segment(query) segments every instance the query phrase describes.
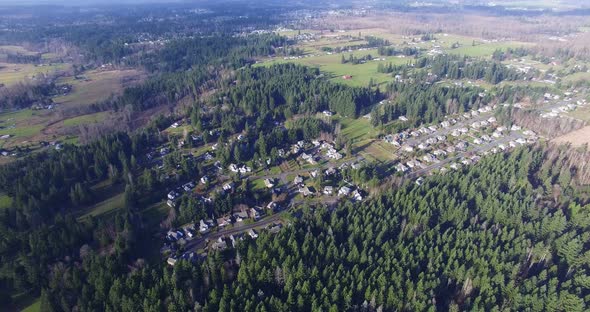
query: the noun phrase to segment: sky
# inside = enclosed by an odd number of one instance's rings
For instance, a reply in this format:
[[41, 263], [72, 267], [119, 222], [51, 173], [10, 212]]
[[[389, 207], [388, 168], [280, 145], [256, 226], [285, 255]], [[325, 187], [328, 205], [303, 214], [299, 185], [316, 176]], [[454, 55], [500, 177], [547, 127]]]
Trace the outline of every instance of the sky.
[[[67, 5], [71, 5], [75, 6], [91, 4], [107, 4], [112, 3], [116, 4], [129, 3], [154, 3], [177, 2], [181, 2], [181, 0], [0, 0], [0, 4], [5, 5], [18, 5], [41, 4], [48, 4]], [[190, 2], [199, 2], [199, 0], [193, 0]]]

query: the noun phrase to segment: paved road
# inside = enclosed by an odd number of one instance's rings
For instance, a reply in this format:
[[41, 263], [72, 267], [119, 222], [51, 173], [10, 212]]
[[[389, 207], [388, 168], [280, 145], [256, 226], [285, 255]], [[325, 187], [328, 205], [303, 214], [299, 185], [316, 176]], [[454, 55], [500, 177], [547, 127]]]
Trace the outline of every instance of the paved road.
[[246, 176], [252, 179], [265, 179], [269, 178], [274, 179], [280, 179], [282, 183], [287, 184], [291, 182], [287, 180], [287, 176], [292, 175], [301, 175], [309, 172], [315, 170], [320, 170], [327, 169], [331, 167], [337, 167], [343, 164], [350, 165], [355, 163], [364, 161], [364, 158], [361, 156], [357, 156], [354, 160], [350, 160], [339, 164], [334, 164], [329, 162], [325, 164], [309, 168], [296, 170], [287, 172], [282, 172], [278, 174], [258, 175]]
[[437, 169], [441, 168], [447, 164], [458, 160], [464, 157], [468, 154], [476, 153], [489, 150], [501, 144], [505, 144], [516, 139], [525, 137], [523, 135], [517, 132], [511, 132], [511, 133], [503, 137], [491, 142], [485, 144], [479, 145], [472, 149], [461, 153], [456, 156], [452, 157], [446, 158], [425, 168], [414, 171], [406, 175], [406, 178], [415, 178], [422, 175], [426, 174], [431, 171]]
[[234, 225], [233, 227], [224, 229], [216, 232], [214, 231], [206, 234], [202, 237], [196, 238], [187, 242], [185, 246], [186, 251], [195, 251], [201, 249], [205, 247], [206, 240], [212, 241], [217, 239], [222, 236], [228, 236], [248, 231], [248, 230], [252, 229], [266, 226], [278, 221], [284, 212], [283, 211], [250, 224]]
[[[445, 135], [445, 136], [449, 134], [453, 131], [460, 128], [465, 127], [470, 128], [470, 125], [475, 122], [480, 122], [488, 119], [494, 115], [494, 111], [490, 111], [492, 112], [482, 113], [472, 118], [461, 121], [458, 120], [457, 123], [446, 128], [441, 127], [439, 123], [436, 125], [438, 129], [436, 132], [430, 134], [422, 135], [418, 137], [411, 137], [406, 140], [403, 144], [409, 144], [415, 146], [423, 142], [424, 142], [430, 138], [434, 138], [438, 136]], [[462, 117], [456, 117], [461, 118]]]

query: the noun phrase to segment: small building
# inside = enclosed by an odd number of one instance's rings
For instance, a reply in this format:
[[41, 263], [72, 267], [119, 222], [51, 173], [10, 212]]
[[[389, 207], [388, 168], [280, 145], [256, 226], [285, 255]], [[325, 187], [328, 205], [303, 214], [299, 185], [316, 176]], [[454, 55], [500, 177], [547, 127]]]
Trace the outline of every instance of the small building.
[[256, 239], [258, 236], [258, 235], [254, 229], [250, 229], [248, 232], [248, 234], [252, 239]]
[[171, 266], [174, 266], [176, 264], [177, 260], [177, 259], [170, 257], [167, 260], [167, 264]]

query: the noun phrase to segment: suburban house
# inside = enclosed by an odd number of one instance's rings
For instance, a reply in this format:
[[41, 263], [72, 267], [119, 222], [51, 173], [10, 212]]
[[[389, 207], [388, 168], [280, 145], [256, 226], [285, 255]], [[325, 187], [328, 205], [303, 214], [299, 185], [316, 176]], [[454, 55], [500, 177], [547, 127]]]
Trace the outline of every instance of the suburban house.
[[333, 193], [333, 187], [331, 186], [325, 186], [323, 192], [323, 194], [328, 195], [332, 195]]
[[233, 214], [234, 218], [236, 221], [237, 222], [242, 222], [246, 219], [248, 219], [248, 213], [243, 211], [241, 211]]
[[227, 248], [227, 244], [224, 237], [222, 236], [223, 237], [219, 237], [211, 246], [212, 249], [215, 250], [223, 250]]
[[408, 169], [408, 167], [407, 167], [401, 163], [398, 163], [395, 167], [395, 169], [399, 172], [406, 172]]
[[220, 227], [224, 227], [231, 224], [231, 222], [229, 218], [227, 217], [222, 217], [217, 219], [217, 225]]
[[265, 207], [268, 209], [274, 211], [278, 206], [275, 202], [271, 202]]
[[353, 200], [356, 201], [361, 201], [363, 200], [363, 196], [361, 194], [358, 190], [355, 190], [352, 195], [353, 196]]
[[170, 200], [174, 200], [180, 196], [180, 194], [175, 191], [170, 191], [167, 196], [168, 199]]
[[234, 186], [234, 183], [233, 182], [229, 182], [227, 183], [226, 183], [222, 186], [223, 190], [227, 192], [232, 190]]
[[199, 225], [199, 231], [200, 233], [204, 233], [208, 232], [210, 228], [209, 224], [208, 224], [202, 220], [200, 220]]
[[349, 187], [348, 187], [345, 186], [341, 187], [338, 193], [339, 196], [348, 196], [350, 194], [351, 190]]
[[301, 186], [300, 188], [299, 186], [298, 192], [302, 194], [306, 197], [309, 196], [313, 195], [313, 192], [306, 186]]

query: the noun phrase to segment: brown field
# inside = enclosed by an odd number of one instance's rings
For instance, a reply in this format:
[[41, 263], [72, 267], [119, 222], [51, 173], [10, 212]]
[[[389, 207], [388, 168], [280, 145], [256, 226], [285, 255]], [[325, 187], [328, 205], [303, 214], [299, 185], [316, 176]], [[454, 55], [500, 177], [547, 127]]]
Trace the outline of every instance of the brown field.
[[552, 140], [553, 143], [562, 144], [569, 143], [575, 147], [581, 146], [585, 144], [590, 144], [590, 126], [585, 127], [580, 129], [569, 133], [565, 135], [556, 138]]
[[83, 105], [88, 105], [108, 99], [112, 95], [116, 95], [121, 94], [125, 87], [138, 82], [144, 79], [145, 74], [137, 70], [129, 69], [123, 70], [113, 70], [101, 71], [95, 70], [85, 73], [81, 79], [70, 78], [60, 79], [59, 83], [64, 83], [71, 84], [73, 88], [72, 92], [67, 95], [54, 98], [54, 102], [69, 107]]

